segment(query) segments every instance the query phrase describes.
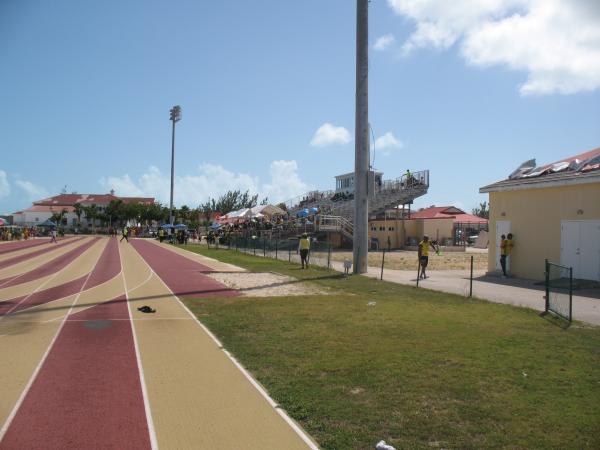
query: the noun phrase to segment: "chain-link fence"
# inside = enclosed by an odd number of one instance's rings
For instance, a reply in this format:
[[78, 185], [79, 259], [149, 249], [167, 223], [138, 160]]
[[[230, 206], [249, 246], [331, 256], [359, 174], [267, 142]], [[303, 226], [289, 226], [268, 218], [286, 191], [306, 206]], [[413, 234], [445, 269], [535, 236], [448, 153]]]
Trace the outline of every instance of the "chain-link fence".
[[[245, 236], [232, 236], [229, 240], [224, 243], [219, 243], [209, 244], [209, 247], [220, 248], [224, 248], [257, 256], [266, 257], [301, 264], [299, 248], [299, 241], [297, 238], [281, 239], [274, 239], [255, 236], [243, 237]], [[312, 240], [308, 257], [308, 264], [324, 267], [331, 268], [333, 262], [331, 257], [332, 247], [329, 242], [313, 241]]]
[[571, 322], [572, 314], [572, 301], [573, 283], [572, 268], [564, 266], [545, 260], [545, 282], [546, 294], [545, 311], [553, 313]]

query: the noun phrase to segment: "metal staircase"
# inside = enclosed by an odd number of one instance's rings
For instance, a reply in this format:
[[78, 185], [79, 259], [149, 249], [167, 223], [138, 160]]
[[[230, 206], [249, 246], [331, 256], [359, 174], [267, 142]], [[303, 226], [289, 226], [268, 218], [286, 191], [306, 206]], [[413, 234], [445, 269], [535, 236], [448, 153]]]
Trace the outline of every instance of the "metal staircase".
[[[286, 203], [288, 210], [293, 218], [299, 210], [317, 208], [319, 212], [314, 225], [316, 231], [336, 231], [351, 239], [353, 235], [354, 207], [354, 198], [336, 201], [332, 200], [334, 191], [313, 191]], [[412, 173], [409, 178], [405, 175], [397, 179], [383, 181], [380, 186], [375, 186], [374, 192], [369, 196], [369, 215], [375, 215], [391, 208], [395, 208], [399, 205], [406, 204], [427, 193], [429, 185], [429, 170]]]

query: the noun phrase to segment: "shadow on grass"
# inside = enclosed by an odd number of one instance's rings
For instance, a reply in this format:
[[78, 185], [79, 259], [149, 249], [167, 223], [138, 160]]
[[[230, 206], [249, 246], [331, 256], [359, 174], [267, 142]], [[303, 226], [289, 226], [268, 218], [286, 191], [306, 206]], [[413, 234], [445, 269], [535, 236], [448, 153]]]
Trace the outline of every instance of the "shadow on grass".
[[571, 326], [571, 322], [567, 320], [548, 312], [544, 311], [540, 313], [539, 312], [539, 316], [548, 322], [562, 329], [567, 329]]

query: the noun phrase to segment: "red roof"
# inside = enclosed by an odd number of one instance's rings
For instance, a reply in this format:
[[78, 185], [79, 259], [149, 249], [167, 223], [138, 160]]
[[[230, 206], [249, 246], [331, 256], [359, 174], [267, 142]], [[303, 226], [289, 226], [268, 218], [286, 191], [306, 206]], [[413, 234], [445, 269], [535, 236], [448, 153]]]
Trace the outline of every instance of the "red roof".
[[110, 194], [62, 194], [34, 202], [33, 205], [60, 206], [73, 206], [76, 202], [84, 205], [97, 204], [101, 205], [108, 204], [114, 200], [120, 200], [126, 203], [142, 203], [149, 204], [154, 203], [155, 199], [153, 198], [137, 197], [120, 197]]
[[480, 223], [484, 224], [488, 223], [488, 220], [471, 214], [468, 214], [458, 208], [451, 206], [445, 206], [443, 207], [432, 207], [411, 213], [410, 218], [413, 219], [447, 219], [452, 218], [453, 222], [470, 223]]
[[42, 212], [59, 213], [64, 210], [68, 213], [74, 211], [74, 208], [72, 206], [64, 205], [37, 205], [35, 204], [30, 208], [14, 214], [30, 212]]

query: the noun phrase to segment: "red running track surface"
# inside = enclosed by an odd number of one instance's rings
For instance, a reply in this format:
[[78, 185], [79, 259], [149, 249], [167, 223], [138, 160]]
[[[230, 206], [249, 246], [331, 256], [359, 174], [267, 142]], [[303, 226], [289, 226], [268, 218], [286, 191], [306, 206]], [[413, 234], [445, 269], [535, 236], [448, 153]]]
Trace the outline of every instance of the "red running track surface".
[[35, 239], [33, 240], [12, 242], [0, 245], [0, 254], [3, 254], [19, 250], [49, 243], [49, 239]]
[[82, 254], [101, 238], [95, 238], [71, 250], [64, 254], [57, 257], [35, 269], [20, 275], [8, 278], [4, 280], [0, 280], [0, 288], [4, 288], [31, 281], [53, 274], [61, 270]]
[[0, 269], [3, 269], [7, 267], [27, 260], [62, 247], [69, 244], [79, 241], [83, 239], [81, 236], [80, 238], [64, 240], [57, 245], [45, 246], [39, 250], [24, 255], [20, 255], [0, 262]]
[[[75, 280], [25, 296], [20, 297], [0, 303], [0, 316], [30, 308], [54, 301], [75, 294], [81, 290], [87, 276], [87, 274]], [[86, 284], [86, 289], [90, 289], [112, 279], [120, 273], [121, 269], [118, 246], [116, 239], [110, 239], [99, 259], [97, 264]]]
[[175, 294], [179, 297], [193, 297], [236, 296], [240, 294], [233, 290], [201, 273], [215, 271], [210, 268], [162, 247], [140, 239], [135, 239], [130, 242], [150, 266]]
[[70, 316], [60, 333], [42, 367], [8, 429], [0, 445], [0, 449], [34, 449], [55, 450], [76, 449], [131, 450], [151, 448], [131, 326], [125, 295], [108, 302]]

